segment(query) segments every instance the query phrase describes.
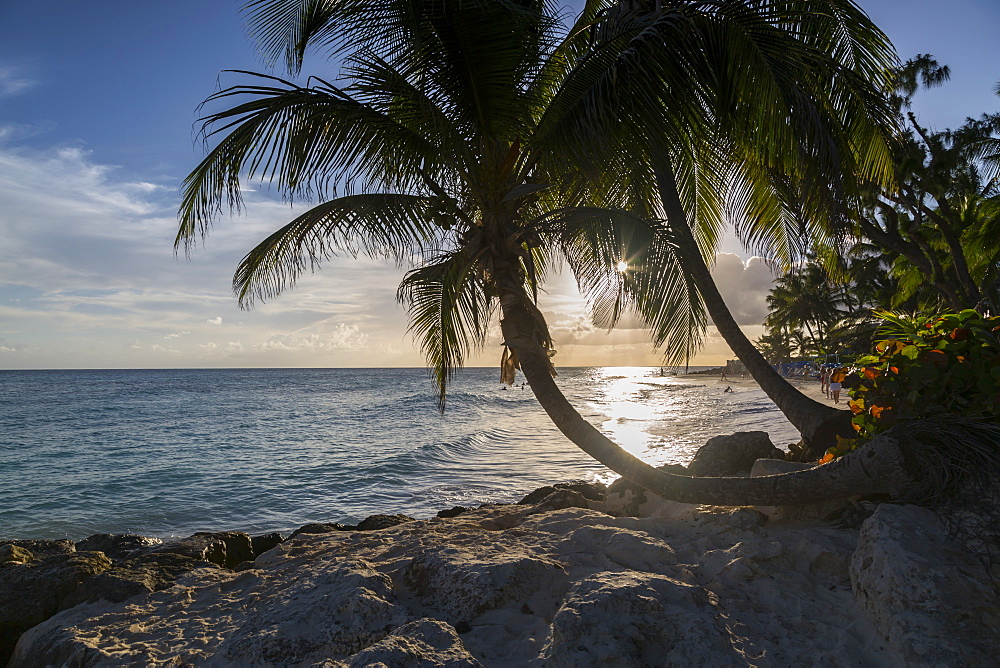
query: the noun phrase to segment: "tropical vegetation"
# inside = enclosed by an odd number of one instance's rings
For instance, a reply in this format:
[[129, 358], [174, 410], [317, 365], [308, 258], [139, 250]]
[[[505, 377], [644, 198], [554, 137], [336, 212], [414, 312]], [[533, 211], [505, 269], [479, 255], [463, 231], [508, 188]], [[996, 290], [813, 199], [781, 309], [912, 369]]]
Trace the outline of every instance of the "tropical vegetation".
[[913, 480], [890, 441], [815, 470], [767, 479], [705, 479], [667, 474], [628, 454], [582, 418], [553, 382], [555, 346], [536, 298], [546, 276], [563, 261], [590, 299], [594, 321], [610, 327], [630, 311], [646, 322], [668, 359], [685, 359], [695, 351], [704, 331], [706, 312], [764, 389], [802, 432], [814, 437], [838, 411], [807, 398], [778, 376], [737, 326], [712, 281], [707, 262], [729, 222], [748, 244], [793, 261], [801, 234], [827, 235], [831, 213], [855, 196], [858, 183], [880, 184], [891, 176], [889, 141], [894, 119], [886, 94], [894, 53], [886, 38], [851, 0], [588, 2], [571, 26], [543, 0], [300, 0], [253, 0], [247, 4], [247, 23], [263, 54], [296, 75], [311, 49], [342, 58], [342, 80], [311, 78], [303, 85], [276, 76], [243, 72], [247, 82], [223, 89], [208, 100], [205, 131], [215, 144], [185, 182], [177, 244], [191, 246], [225, 207], [240, 208], [246, 178], [264, 181], [292, 200], [320, 200], [249, 252], [237, 269], [233, 287], [245, 307], [290, 288], [300, 274], [341, 251], [413, 263], [398, 292], [445, 401], [448, 380], [470, 352], [482, 346], [498, 311], [503, 338], [502, 377], [520, 368], [540, 403], [564, 435], [605, 465], [662, 496], [684, 501], [731, 504], [793, 502], [877, 490], [890, 491]]

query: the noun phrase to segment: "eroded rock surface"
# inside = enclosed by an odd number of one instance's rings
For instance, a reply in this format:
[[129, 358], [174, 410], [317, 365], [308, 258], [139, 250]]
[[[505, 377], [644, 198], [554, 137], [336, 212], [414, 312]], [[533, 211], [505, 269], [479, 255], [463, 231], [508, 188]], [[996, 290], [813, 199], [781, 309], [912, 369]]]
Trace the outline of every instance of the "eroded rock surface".
[[990, 579], [982, 562], [974, 555], [949, 538], [937, 516], [927, 509], [910, 505], [882, 504], [862, 526], [858, 545], [851, 562], [851, 577], [857, 599], [881, 635], [906, 664], [912, 666], [968, 666], [993, 664], [996, 660], [996, 648], [1000, 646], [1000, 612], [995, 583]]
[[534, 505], [488, 506], [445, 519], [415, 520], [370, 531], [344, 530], [300, 534], [269, 549], [238, 573], [214, 566], [194, 568], [160, 590], [117, 601], [97, 599], [63, 611], [23, 634], [11, 664], [15, 668], [44, 665], [101, 666], [500, 666], [793, 666], [991, 665], [997, 638], [996, 599], [981, 564], [960, 560], [946, 534], [925, 514], [883, 505], [860, 532], [826, 525], [779, 521], [754, 508], [719, 508], [646, 500], [644, 517], [615, 516], [593, 509], [609, 507], [574, 490], [559, 490], [594, 506], [552, 509], [545, 495]]
[[138, 550], [154, 547], [163, 543], [161, 539], [151, 537], [129, 534], [95, 534], [75, 544], [77, 551], [100, 551], [114, 561], [123, 560]]
[[[22, 546], [43, 541], [17, 541], [22, 545], [13, 545], [19, 558], [24, 559], [28, 553], [31, 558], [21, 561], [9, 561], [0, 566], [0, 665], [4, 665], [20, 635], [25, 631], [49, 618], [59, 610], [66, 598], [74, 593], [81, 582], [111, 567], [111, 561], [101, 552], [62, 551], [64, 546], [50, 550], [46, 550], [47, 545], [34, 545], [43, 557]], [[73, 542], [65, 541], [70, 544], [68, 550], [72, 550]]]

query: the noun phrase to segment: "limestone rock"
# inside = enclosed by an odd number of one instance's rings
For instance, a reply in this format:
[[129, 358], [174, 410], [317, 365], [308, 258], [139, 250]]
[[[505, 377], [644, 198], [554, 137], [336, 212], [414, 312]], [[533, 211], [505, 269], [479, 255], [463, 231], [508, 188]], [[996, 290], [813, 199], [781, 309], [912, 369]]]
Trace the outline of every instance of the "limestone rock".
[[1000, 600], [983, 564], [949, 537], [934, 512], [921, 507], [882, 504], [862, 526], [857, 548], [852, 558], [850, 574], [855, 595], [865, 614], [885, 640], [908, 666], [968, 666], [993, 664], [996, 659], [996, 649], [1000, 644]]
[[533, 491], [516, 503], [520, 505], [535, 505], [552, 494], [560, 490], [570, 490], [580, 494], [585, 498], [592, 501], [604, 501], [608, 491], [608, 487], [602, 483], [597, 482], [593, 483], [584, 481], [575, 481], [564, 483], [559, 483], [549, 486], [544, 486]]
[[632, 572], [602, 572], [585, 579], [572, 589], [553, 619], [551, 639], [543, 651], [547, 667], [586, 668], [592, 666], [690, 666], [731, 665], [737, 660], [715, 615], [715, 603], [704, 590], [660, 575]]
[[82, 603], [89, 603], [102, 600], [114, 602], [124, 601], [135, 596], [144, 595], [173, 586], [179, 577], [197, 568], [213, 568], [214, 564], [188, 556], [171, 553], [154, 553], [127, 560], [116, 565], [112, 568], [86, 580], [63, 602], [63, 609]]
[[133, 554], [139, 556], [146, 554], [169, 553], [182, 555], [193, 559], [207, 561], [226, 568], [234, 568], [242, 562], [254, 559], [250, 536], [243, 532], [199, 532], [185, 539], [162, 544]]
[[[50, 556], [25, 563], [9, 565], [0, 570], [0, 665], [4, 665], [20, 635], [28, 629], [44, 621], [57, 613], [63, 600], [74, 592], [81, 582], [111, 567], [111, 561], [101, 552], [67, 552], [49, 551]], [[72, 549], [72, 541], [66, 541]]]
[[560, 555], [569, 561], [591, 564], [600, 569], [623, 568], [632, 570], [653, 571], [678, 562], [675, 551], [664, 542], [641, 531], [628, 530], [619, 527], [590, 525], [578, 528], [568, 533], [560, 544]]
[[251, 537], [251, 544], [253, 559], [261, 554], [277, 546], [285, 540], [280, 533], [275, 532], [267, 534], [255, 536]]
[[783, 458], [783, 452], [774, 446], [766, 432], [753, 431], [751, 432], [738, 432], [731, 435], [717, 436], [710, 439], [697, 452], [688, 469], [690, 475], [712, 477], [743, 474], [749, 472], [757, 459], [766, 458]]
[[486, 555], [451, 549], [438, 549], [425, 552], [412, 560], [404, 570], [403, 579], [405, 583], [427, 609], [435, 613], [436, 617], [452, 624], [467, 622], [485, 611], [499, 607], [511, 601], [525, 599], [538, 589], [548, 585], [554, 579], [564, 580], [566, 575], [560, 563], [551, 560], [515, 553], [501, 553]]
[[366, 668], [372, 666], [382, 666], [416, 668], [433, 668], [443, 666], [451, 668], [478, 668], [483, 665], [470, 654], [453, 628], [449, 625], [435, 619], [423, 618], [406, 624], [398, 628], [390, 635], [355, 655], [350, 659], [349, 668]]
[[437, 512], [436, 517], [441, 518], [449, 518], [456, 517], [472, 509], [467, 507], [461, 506], [455, 506], [450, 509], [441, 510]]
[[[214, 566], [195, 569], [147, 588], [167, 587], [114, 603], [105, 597], [66, 609], [22, 634], [11, 667], [166, 665], [341, 668], [351, 665], [419, 666], [433, 665], [542, 666], [800, 666], [879, 666], [920, 665], [921, 659], [906, 645], [892, 646], [856, 603], [848, 567], [860, 532], [824, 525], [765, 521], [759, 510], [659, 503], [653, 497], [641, 506], [643, 517], [612, 516], [596, 508], [601, 503], [587, 499], [589, 508], [544, 509], [543, 504], [495, 506], [470, 510], [448, 520], [418, 520], [379, 530], [303, 533], [268, 550], [238, 573]], [[980, 582], [953, 607], [972, 609], [977, 630], [991, 644], [997, 623], [977, 607], [990, 588]], [[992, 657], [966, 648], [960, 658], [970, 665], [990, 665]], [[35, 561], [0, 568], [0, 572], [34, 567]], [[121, 563], [107, 574], [120, 574]]]
[[555, 486], [547, 485], [536, 489], [525, 496], [521, 500], [517, 502], [517, 505], [534, 505], [549, 495], [555, 492], [556, 490]]
[[572, 489], [557, 489], [546, 496], [536, 504], [531, 512], [541, 512], [571, 508], [589, 508], [588, 499], [582, 494]]
[[18, 565], [22, 565], [31, 561], [35, 558], [32, 552], [20, 546], [11, 544], [0, 545], [0, 567]]
[[394, 515], [373, 515], [368, 517], [357, 525], [357, 531], [366, 531], [386, 529], [405, 523], [414, 521], [414, 518], [400, 514]]
[[338, 523], [310, 523], [300, 527], [291, 533], [288, 539], [290, 540], [304, 534], [308, 535], [328, 533], [336, 531], [352, 530], [357, 527], [345, 525]]
[[216, 568], [195, 570], [181, 577], [175, 586], [129, 602], [100, 602], [74, 607], [29, 630], [22, 638], [10, 663], [11, 668], [31, 668], [48, 665], [138, 666], [161, 665], [268, 666], [311, 665], [326, 661], [344, 661], [409, 621], [406, 612], [395, 601], [391, 578], [375, 571], [365, 561], [321, 558], [310, 561], [291, 559], [269, 571], [249, 571], [239, 574]]
[[9, 545], [21, 548], [31, 552], [36, 559], [43, 560], [51, 556], [69, 554], [76, 551], [73, 541], [68, 539], [52, 540], [43, 540], [30, 539], [26, 540], [4, 540], [0, 541], [0, 546]]
[[128, 534], [96, 534], [76, 543], [75, 548], [79, 551], [98, 551], [103, 552], [114, 561], [123, 560], [135, 551], [160, 545], [164, 542], [157, 538]]
[[386, 636], [387, 632], [407, 621], [406, 611], [396, 603], [391, 578], [372, 569], [370, 564], [359, 559], [307, 570], [298, 575], [280, 590], [268, 588], [258, 604], [251, 608], [245, 620], [220, 644], [214, 655], [220, 662], [232, 666], [304, 664], [350, 656]]
[[[645, 489], [623, 478], [619, 478], [607, 487], [604, 502], [594, 502], [588, 505], [592, 508], [618, 516], [629, 516], [634, 517], [651, 515], [663, 500]], [[673, 464], [665, 464], [656, 468], [677, 475], [691, 475], [686, 467]]]

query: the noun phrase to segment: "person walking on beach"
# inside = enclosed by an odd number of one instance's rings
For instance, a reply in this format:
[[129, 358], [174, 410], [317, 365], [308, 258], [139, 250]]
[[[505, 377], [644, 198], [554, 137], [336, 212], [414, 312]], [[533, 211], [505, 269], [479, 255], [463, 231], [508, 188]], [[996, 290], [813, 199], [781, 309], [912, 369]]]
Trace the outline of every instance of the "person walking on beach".
[[839, 397], [843, 381], [847, 375], [847, 370], [841, 367], [834, 370], [831, 375], [829, 389], [835, 404], [839, 404]]
[[823, 392], [825, 396], [829, 398], [829, 388], [830, 370], [827, 365], [822, 365], [820, 371], [821, 392]]

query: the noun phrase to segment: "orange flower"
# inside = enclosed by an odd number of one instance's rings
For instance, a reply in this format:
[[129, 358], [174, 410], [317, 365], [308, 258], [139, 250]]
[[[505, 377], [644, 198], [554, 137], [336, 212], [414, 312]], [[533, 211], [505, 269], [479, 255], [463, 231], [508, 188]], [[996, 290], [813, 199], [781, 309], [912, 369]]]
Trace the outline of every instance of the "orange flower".
[[834, 459], [834, 455], [833, 454], [828, 452], [828, 453], [823, 456], [819, 461], [820, 464], [824, 464], [828, 463]]

